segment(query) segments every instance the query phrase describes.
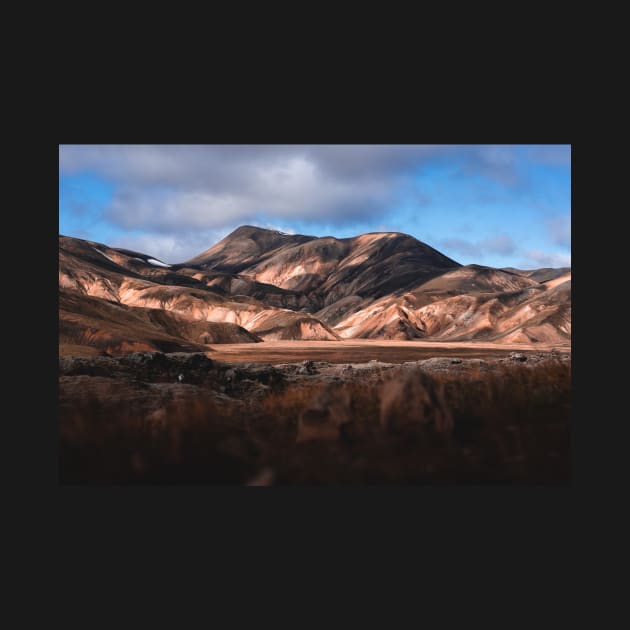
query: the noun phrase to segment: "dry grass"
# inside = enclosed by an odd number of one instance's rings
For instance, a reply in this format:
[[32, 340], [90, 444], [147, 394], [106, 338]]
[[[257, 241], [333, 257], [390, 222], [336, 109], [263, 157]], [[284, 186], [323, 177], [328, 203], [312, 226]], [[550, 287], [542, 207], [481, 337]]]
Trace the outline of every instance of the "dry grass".
[[[139, 414], [113, 400], [93, 400], [60, 414], [60, 478], [63, 483], [247, 483], [262, 477], [279, 484], [522, 483], [561, 483], [570, 481], [570, 450], [571, 368], [566, 363], [548, 363], [536, 366], [507, 365], [493, 372], [475, 371], [434, 376], [390, 374], [379, 385], [356, 376], [342, 384], [294, 386], [243, 402], [218, 402], [210, 397], [174, 401], [152, 414]], [[384, 422], [383, 406], [388, 397], [390, 401]], [[401, 404], [391, 404], [399, 390]]]

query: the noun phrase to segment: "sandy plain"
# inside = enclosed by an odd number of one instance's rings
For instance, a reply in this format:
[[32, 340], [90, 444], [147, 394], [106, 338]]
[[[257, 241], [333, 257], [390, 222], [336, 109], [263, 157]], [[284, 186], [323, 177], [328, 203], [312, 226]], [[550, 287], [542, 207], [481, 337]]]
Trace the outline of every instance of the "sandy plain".
[[570, 344], [563, 345], [535, 344], [511, 344], [475, 341], [450, 342], [422, 341], [391, 341], [354, 339], [345, 341], [270, 341], [254, 344], [214, 344], [207, 353], [207, 357], [218, 360], [240, 363], [258, 362], [274, 364], [295, 362], [309, 360], [336, 363], [360, 363], [374, 360], [391, 363], [420, 360], [435, 357], [485, 358], [506, 356], [513, 352], [531, 353], [548, 352], [555, 349], [561, 352], [571, 352]]

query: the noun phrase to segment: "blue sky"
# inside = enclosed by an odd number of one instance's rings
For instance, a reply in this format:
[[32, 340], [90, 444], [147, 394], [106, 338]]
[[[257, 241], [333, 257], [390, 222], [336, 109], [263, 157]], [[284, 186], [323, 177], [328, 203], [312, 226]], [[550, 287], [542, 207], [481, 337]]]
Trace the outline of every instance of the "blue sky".
[[510, 266], [524, 268], [571, 265], [571, 147], [567, 145], [59, 145], [59, 233], [140, 251], [170, 263], [182, 262], [211, 246], [238, 226], [247, 224], [312, 235], [345, 237], [373, 231], [407, 232], [463, 264], [475, 263], [498, 267]]

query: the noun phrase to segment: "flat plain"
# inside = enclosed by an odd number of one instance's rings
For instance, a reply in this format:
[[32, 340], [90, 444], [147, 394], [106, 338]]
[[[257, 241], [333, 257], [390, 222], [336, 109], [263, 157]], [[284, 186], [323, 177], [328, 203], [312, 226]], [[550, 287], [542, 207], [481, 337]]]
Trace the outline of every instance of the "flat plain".
[[421, 360], [437, 357], [494, 358], [506, 357], [514, 352], [528, 353], [549, 352], [554, 350], [571, 353], [571, 344], [512, 344], [484, 342], [391, 341], [354, 339], [341, 341], [269, 341], [257, 344], [216, 344], [207, 354], [208, 358], [238, 363], [258, 362], [272, 364], [298, 362], [308, 360], [335, 363], [363, 363], [373, 360], [389, 363], [398, 363]]

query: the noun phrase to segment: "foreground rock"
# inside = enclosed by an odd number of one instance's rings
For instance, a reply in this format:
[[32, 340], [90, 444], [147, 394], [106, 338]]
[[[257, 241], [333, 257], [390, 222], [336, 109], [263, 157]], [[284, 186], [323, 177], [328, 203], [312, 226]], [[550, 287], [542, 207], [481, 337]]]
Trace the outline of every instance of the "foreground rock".
[[397, 364], [378, 362], [337, 364], [315, 361], [278, 365], [229, 363], [212, 360], [202, 353], [140, 352], [119, 358], [105, 357], [61, 358], [59, 362], [60, 478], [63, 482], [104, 483], [233, 483], [251, 485], [316, 483], [337, 484], [453, 482], [565, 482], [570, 478], [569, 421], [571, 404], [570, 355], [529, 353], [525, 362], [506, 357], [486, 360], [443, 357]]
[[438, 433], [450, 431], [453, 425], [452, 415], [445, 402], [443, 384], [434, 379], [421, 369], [406, 371], [383, 385], [380, 392], [380, 422], [383, 427], [391, 432], [404, 431], [422, 424], [428, 426]]
[[299, 419], [298, 426], [297, 443], [311, 440], [337, 440], [340, 435], [340, 427], [352, 421], [351, 400], [349, 392], [339, 386], [328, 388], [316, 395], [301, 413]]

